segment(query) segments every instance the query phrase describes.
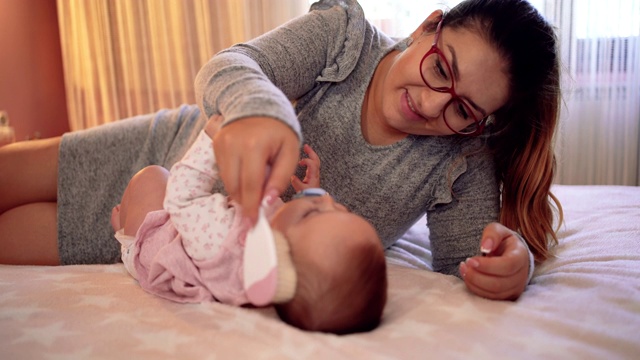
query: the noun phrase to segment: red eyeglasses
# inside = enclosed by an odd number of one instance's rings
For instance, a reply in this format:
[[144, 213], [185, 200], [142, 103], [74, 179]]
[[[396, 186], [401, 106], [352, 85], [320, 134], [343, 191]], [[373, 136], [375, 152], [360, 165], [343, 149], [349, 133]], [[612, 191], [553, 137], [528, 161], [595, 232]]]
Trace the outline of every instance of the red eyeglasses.
[[486, 123], [486, 118], [478, 119], [471, 107], [455, 93], [455, 85], [451, 68], [444, 54], [437, 46], [442, 24], [442, 19], [437, 26], [435, 37], [432, 45], [429, 51], [425, 53], [420, 63], [420, 74], [425, 84], [431, 89], [438, 92], [451, 94], [451, 98], [444, 108], [443, 116], [445, 123], [449, 129], [458, 134], [472, 136], [481, 134]]

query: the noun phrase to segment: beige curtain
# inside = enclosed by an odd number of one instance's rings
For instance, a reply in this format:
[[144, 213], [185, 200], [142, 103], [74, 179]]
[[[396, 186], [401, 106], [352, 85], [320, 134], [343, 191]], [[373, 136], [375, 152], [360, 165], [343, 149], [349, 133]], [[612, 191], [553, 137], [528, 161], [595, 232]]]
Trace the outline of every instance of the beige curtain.
[[555, 23], [559, 30], [564, 68], [564, 81], [563, 85], [564, 103], [561, 112], [561, 130], [557, 145], [558, 163], [558, 175], [556, 181], [561, 184], [580, 185], [640, 185], [640, 0], [587, 0], [575, 1], [545, 0], [543, 9], [546, 15]]
[[195, 103], [193, 82], [200, 67], [215, 53], [235, 43], [250, 39], [308, 11], [308, 0], [57, 0], [70, 126], [71, 130], [79, 130], [136, 115], [153, 112], [162, 108], [172, 108], [184, 103]]

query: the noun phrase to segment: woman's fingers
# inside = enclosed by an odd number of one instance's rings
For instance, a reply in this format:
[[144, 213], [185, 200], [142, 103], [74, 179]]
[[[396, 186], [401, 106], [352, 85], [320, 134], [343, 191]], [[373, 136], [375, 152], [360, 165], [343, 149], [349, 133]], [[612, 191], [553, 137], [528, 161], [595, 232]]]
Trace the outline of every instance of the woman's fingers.
[[[465, 283], [470, 291], [475, 294], [482, 297], [495, 300], [515, 300], [521, 295], [524, 290], [525, 285], [524, 285], [514, 277], [497, 277], [493, 275], [489, 275], [476, 271], [475, 272], [468, 263], [461, 263], [461, 272], [466, 272], [464, 279]], [[462, 269], [466, 267], [463, 271]]]
[[246, 150], [255, 154], [243, 157], [243, 161], [240, 165], [238, 181], [239, 181], [239, 188], [237, 201], [241, 204], [245, 216], [249, 218], [253, 224], [257, 217], [258, 209], [262, 199], [266, 175], [266, 171], [269, 161], [264, 149], [260, 148], [250, 148]]
[[515, 299], [521, 295], [527, 284], [529, 265], [529, 257], [527, 249], [514, 232], [499, 223], [492, 223], [485, 228], [481, 242], [481, 251], [484, 256], [475, 256], [460, 264], [460, 272], [468, 288], [477, 295], [492, 299]]
[[299, 143], [297, 135], [286, 124], [271, 118], [257, 117], [238, 120], [224, 126], [216, 132], [214, 139], [214, 147], [218, 164], [220, 176], [230, 197], [240, 203], [244, 211], [245, 216], [249, 218], [251, 222], [255, 222], [259, 206], [266, 193], [277, 197], [288, 186], [290, 177], [294, 170], [297, 162]]
[[237, 199], [239, 195], [239, 190], [240, 168], [242, 161], [243, 152], [241, 150], [241, 145], [233, 140], [237, 137], [235, 123], [230, 125], [217, 131], [213, 137], [213, 146], [220, 177], [224, 184], [227, 192], [232, 199]]
[[[299, 153], [299, 139], [295, 133], [285, 124], [278, 121], [276, 126], [268, 133], [270, 137], [275, 137], [276, 132], [278, 140], [274, 143], [275, 147], [271, 149], [271, 156], [269, 159], [270, 168], [266, 178], [266, 183], [264, 187], [264, 194], [276, 197], [283, 193], [289, 185], [291, 176], [294, 172], [297, 165]], [[261, 193], [258, 202], [263, 197]]]

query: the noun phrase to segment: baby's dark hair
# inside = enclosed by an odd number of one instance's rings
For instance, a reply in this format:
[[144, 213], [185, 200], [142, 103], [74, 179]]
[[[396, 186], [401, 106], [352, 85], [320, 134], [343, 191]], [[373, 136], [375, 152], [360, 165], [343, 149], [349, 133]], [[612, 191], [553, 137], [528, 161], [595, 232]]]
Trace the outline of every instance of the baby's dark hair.
[[330, 266], [321, 267], [311, 263], [302, 264], [292, 248], [292, 257], [297, 273], [297, 281], [296, 294], [291, 301], [275, 306], [278, 314], [282, 320], [303, 330], [327, 332], [341, 334], [369, 331], [379, 326], [387, 296], [386, 263], [383, 250], [379, 239], [361, 239], [361, 241], [350, 242], [332, 252]]

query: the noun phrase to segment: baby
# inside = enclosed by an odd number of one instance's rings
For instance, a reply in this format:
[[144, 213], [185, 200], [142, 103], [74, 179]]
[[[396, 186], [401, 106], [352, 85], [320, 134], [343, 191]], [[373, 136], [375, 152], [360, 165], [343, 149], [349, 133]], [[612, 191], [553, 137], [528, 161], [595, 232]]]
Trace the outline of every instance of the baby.
[[[245, 239], [250, 228], [242, 219], [240, 207], [222, 194], [210, 192], [219, 179], [211, 140], [218, 124], [211, 119], [186, 155], [168, 171], [160, 166], [146, 167], [132, 178], [119, 204], [112, 211], [111, 223], [122, 246], [122, 259], [128, 271], [146, 291], [171, 300], [181, 302], [217, 301], [238, 306], [251, 305], [242, 277], [244, 267], [253, 265], [243, 258]], [[284, 239], [283, 261], [279, 262], [278, 292], [271, 302], [282, 320], [303, 330], [330, 332], [339, 334], [371, 330], [379, 324], [386, 299], [387, 282], [384, 253], [376, 231], [367, 220], [350, 212], [330, 196], [319, 189], [308, 190], [319, 186], [319, 176], [309, 176], [303, 181], [292, 179], [293, 187], [302, 195], [284, 204], [279, 198], [264, 208], [271, 229], [278, 239]], [[308, 157], [301, 161], [309, 174], [319, 174], [319, 158], [308, 145], [304, 147]]]

